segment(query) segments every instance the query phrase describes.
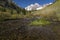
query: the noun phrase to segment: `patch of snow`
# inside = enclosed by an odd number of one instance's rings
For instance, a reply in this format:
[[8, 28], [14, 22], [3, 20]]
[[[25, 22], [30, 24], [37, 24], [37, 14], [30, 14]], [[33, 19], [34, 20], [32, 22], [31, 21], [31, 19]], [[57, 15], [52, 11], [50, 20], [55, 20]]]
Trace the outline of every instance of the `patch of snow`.
[[35, 10], [38, 10], [43, 9], [45, 7], [40, 7]]

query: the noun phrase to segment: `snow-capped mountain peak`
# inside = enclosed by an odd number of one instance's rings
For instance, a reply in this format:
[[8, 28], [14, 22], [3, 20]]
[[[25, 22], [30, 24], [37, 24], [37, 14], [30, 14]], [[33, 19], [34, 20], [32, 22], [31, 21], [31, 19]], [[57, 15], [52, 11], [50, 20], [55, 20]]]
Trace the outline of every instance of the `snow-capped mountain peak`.
[[34, 10], [40, 10], [47, 6], [52, 4], [53, 3], [43, 4], [45, 5], [41, 5], [38, 3], [34, 3], [36, 4], [31, 4], [26, 7], [25, 6], [25, 10], [29, 11]]

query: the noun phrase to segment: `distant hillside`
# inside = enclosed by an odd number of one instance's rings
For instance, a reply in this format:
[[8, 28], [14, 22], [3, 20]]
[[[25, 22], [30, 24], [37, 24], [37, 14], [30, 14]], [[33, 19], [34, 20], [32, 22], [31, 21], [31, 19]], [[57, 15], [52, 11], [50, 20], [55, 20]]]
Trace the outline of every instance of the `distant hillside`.
[[53, 4], [41, 10], [35, 11], [33, 12], [33, 16], [34, 15], [46, 18], [55, 19], [60, 20], [60, 0], [56, 0]]
[[18, 6], [16, 5], [18, 4], [14, 4], [16, 3], [12, 1], [14, 0], [0, 0], [0, 20], [13, 19], [18, 19], [22, 17], [22, 15], [26, 15], [26, 12], [28, 12], [24, 9]]

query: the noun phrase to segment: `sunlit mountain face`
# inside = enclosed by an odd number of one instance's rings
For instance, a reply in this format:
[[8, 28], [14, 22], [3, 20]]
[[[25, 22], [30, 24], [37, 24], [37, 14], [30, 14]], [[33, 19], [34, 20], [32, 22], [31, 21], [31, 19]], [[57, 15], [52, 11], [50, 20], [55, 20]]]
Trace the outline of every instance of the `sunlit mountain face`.
[[37, 3], [41, 5], [42, 5], [54, 2], [56, 0], [13, 0], [17, 5], [23, 8], [27, 7], [29, 5]]

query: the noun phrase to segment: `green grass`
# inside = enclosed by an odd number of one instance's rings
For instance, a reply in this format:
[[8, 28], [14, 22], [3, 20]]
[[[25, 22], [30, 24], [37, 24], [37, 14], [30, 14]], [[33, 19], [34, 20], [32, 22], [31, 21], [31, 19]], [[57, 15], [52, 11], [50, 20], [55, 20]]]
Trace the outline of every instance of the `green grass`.
[[37, 26], [44, 25], [49, 25], [50, 23], [51, 22], [44, 19], [39, 19], [37, 20], [36, 20], [30, 23], [30, 25], [31, 25], [35, 26], [33, 25]]

